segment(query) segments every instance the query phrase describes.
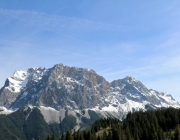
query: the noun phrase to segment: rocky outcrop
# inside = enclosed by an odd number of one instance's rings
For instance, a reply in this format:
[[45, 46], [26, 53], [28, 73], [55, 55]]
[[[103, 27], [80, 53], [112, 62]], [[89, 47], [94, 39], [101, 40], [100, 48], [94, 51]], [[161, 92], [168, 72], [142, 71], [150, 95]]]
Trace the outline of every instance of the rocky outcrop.
[[116, 80], [110, 83], [101, 76], [97, 74], [94, 70], [74, 67], [65, 66], [62, 64], [58, 64], [53, 67], [48, 69], [42, 68], [31, 68], [25, 71], [16, 71], [13, 76], [7, 79], [4, 86], [0, 91], [0, 106], [13, 109], [20, 108], [28, 105], [35, 106], [39, 106], [49, 107], [53, 108], [57, 110], [79, 110], [90, 109], [97, 112], [103, 116], [108, 115], [107, 114], [121, 118], [125, 116], [129, 111], [145, 110], [150, 108], [163, 107], [180, 107], [179, 103], [173, 99], [171, 95], [166, 93], [160, 93], [154, 90], [147, 89], [141, 82], [132, 77], [128, 76], [122, 79]]

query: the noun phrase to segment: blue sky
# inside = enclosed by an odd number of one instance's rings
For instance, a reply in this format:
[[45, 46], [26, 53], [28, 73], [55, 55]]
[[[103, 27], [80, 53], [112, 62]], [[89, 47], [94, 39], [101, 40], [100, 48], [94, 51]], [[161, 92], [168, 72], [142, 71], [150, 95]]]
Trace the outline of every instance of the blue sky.
[[169, 92], [176, 100], [180, 101], [180, 46], [180, 1], [176, 0], [172, 1], [156, 0], [147, 1], [137, 0], [115, 0], [111, 1], [103, 0], [78, 0], [74, 1], [66, 0], [56, 0], [50, 1], [38, 0], [0, 0], [0, 7], [0, 86], [3, 86], [6, 78], [11, 76], [15, 70], [24, 70], [30, 67], [44, 67], [49, 68], [58, 63], [62, 63], [66, 65], [94, 69], [97, 73], [101, 75], [111, 82], [112, 80], [124, 78], [126, 76], [132, 76], [139, 80], [145, 85], [150, 88], [163, 92]]

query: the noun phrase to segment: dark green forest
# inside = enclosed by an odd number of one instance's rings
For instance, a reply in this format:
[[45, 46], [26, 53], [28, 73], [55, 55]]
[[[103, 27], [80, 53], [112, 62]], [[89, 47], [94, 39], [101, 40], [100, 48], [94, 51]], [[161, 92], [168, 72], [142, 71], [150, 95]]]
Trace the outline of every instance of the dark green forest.
[[164, 109], [151, 110], [144, 112], [140, 112], [128, 113], [125, 119], [121, 121], [115, 118], [109, 118], [99, 119], [94, 112], [89, 112], [94, 121], [86, 120], [82, 120], [88, 124], [92, 124], [91, 127], [81, 127], [84, 128], [77, 131], [72, 131], [72, 130], [76, 124], [74, 116], [66, 116], [66, 118], [62, 120], [60, 124], [56, 123], [51, 124], [47, 124], [44, 119], [42, 115], [38, 109], [23, 108], [9, 115], [0, 115], [0, 140], [169, 140], [167, 139], [176, 140], [180, 140], [180, 109], [170, 108]]
[[[114, 118], [109, 118], [97, 120], [92, 126], [91, 130], [80, 130], [72, 132], [70, 130], [65, 133], [62, 134], [60, 140], [165, 140], [169, 139], [174, 140], [180, 140], [180, 109], [168, 108], [167, 109], [149, 110], [151, 111], [142, 112], [128, 113], [126, 118], [122, 121], [119, 120]], [[42, 139], [38, 137], [37, 140], [58, 140], [55, 135], [51, 135], [53, 136], [48, 136], [44, 139]]]

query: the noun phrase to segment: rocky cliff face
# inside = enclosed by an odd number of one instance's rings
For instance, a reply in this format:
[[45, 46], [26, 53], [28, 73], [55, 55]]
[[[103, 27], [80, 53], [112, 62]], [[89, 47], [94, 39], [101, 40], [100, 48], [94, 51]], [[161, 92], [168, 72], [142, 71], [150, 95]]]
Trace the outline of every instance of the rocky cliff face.
[[1, 90], [0, 97], [0, 105], [9, 108], [19, 108], [24, 106], [28, 104], [35, 106], [49, 106], [57, 109], [60, 108], [67, 108], [78, 109], [91, 108], [96, 106], [99, 101], [99, 97], [106, 95], [110, 89], [110, 85], [103, 77], [98, 75], [92, 70], [73, 67], [64, 66], [61, 64], [57, 64], [53, 68], [47, 69], [38, 68], [34, 69], [29, 69], [26, 71], [16, 71], [12, 77], [8, 78], [4, 86]]
[[73, 67], [65, 66], [62, 64], [58, 64], [53, 67], [48, 69], [42, 68], [31, 68], [25, 71], [16, 71], [13, 76], [7, 79], [4, 86], [0, 89], [0, 106], [4, 106], [8, 109], [14, 109], [23, 107], [28, 105], [35, 106], [39, 106], [49, 107], [53, 108], [58, 111], [63, 110], [69, 110], [78, 112], [84, 110], [92, 110], [103, 116], [111, 115], [120, 118], [124, 116], [130, 111], [144, 110], [151, 109], [159, 107], [180, 107], [179, 103], [173, 99], [171, 95], [166, 93], [160, 93], [154, 90], [147, 89], [142, 83], [134, 78], [130, 77], [126, 77], [123, 79], [116, 80], [110, 83], [106, 81], [103, 77], [99, 75], [93, 70]]

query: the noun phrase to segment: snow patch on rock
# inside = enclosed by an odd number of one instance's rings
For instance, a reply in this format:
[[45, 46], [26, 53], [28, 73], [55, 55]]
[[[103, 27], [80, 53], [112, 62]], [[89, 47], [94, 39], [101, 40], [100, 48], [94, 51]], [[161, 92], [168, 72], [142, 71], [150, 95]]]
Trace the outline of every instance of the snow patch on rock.
[[6, 115], [10, 114], [14, 112], [13, 110], [9, 110], [2, 106], [0, 108], [0, 114], [6, 114]]

